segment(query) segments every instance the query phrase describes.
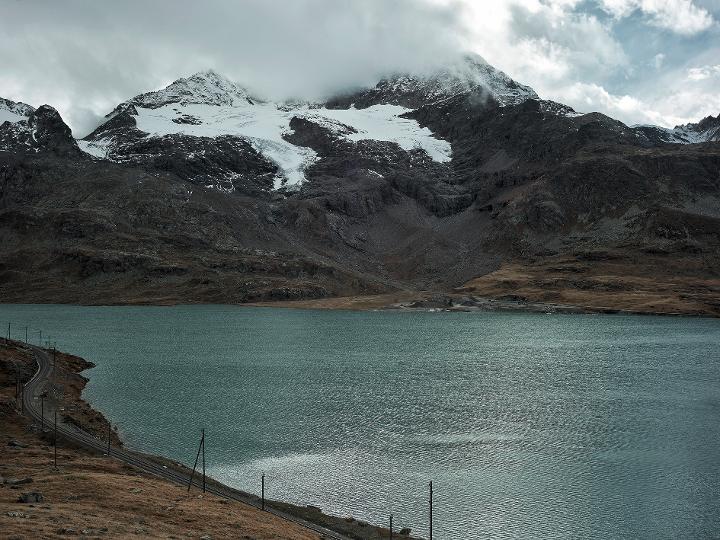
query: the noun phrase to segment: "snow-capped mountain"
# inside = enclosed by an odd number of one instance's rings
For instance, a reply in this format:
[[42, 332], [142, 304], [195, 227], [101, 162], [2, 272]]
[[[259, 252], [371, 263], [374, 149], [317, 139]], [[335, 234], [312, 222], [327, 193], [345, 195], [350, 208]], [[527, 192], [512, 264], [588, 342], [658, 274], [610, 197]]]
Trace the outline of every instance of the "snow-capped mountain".
[[[252, 94], [245, 87], [209, 69], [175, 81], [160, 90], [140, 94], [118, 105], [95, 131], [77, 143], [81, 150], [95, 158], [171, 171], [196, 184], [227, 192], [250, 192], [299, 187], [312, 175], [324, 173], [328, 160], [346, 159], [345, 173], [365, 162], [368, 174], [381, 173], [379, 164], [391, 154], [425, 160], [439, 171], [456, 156], [451, 142], [461, 125], [450, 128], [437, 111], [460, 104], [472, 111], [487, 110], [486, 122], [507, 110], [535, 102], [529, 109], [562, 120], [552, 136], [564, 137], [579, 130], [587, 132], [590, 125], [601, 126], [606, 140], [648, 146], [671, 143], [693, 143], [720, 140], [720, 118], [709, 117], [699, 123], [676, 127], [671, 130], [654, 126], [630, 127], [599, 114], [581, 114], [566, 105], [541, 99], [533, 89], [515, 81], [477, 55], [465, 55], [457, 62], [427, 74], [395, 74], [380, 81], [375, 87], [337, 96], [322, 103], [274, 102]], [[34, 109], [28, 105], [0, 99], [0, 118], [4, 123], [0, 133], [1, 148], [40, 149], [33, 125]], [[507, 126], [487, 128], [507, 139]], [[61, 139], [67, 135], [67, 126], [61, 129]]]
[[21, 102], [15, 102], [0, 97], [0, 125], [7, 121], [7, 122], [14, 123], [27, 120], [31, 114], [35, 111], [34, 107]]
[[[632, 127], [599, 113], [580, 114], [564, 104], [547, 101], [475, 56], [438, 72], [424, 75], [395, 74], [368, 88], [313, 104], [272, 102], [209, 70], [120, 103], [93, 133], [77, 144], [56, 110], [0, 100], [0, 235], [7, 255], [1, 269], [0, 296], [22, 300], [30, 289], [42, 300], [101, 302], [158, 298], [164, 301], [240, 302], [457, 287], [506, 263], [548, 261], [581, 289], [606, 291], [604, 283], [581, 281], [590, 261], [625, 261], [644, 276], [664, 268], [710, 276], [720, 250], [719, 143], [675, 144], [718, 140], [719, 117], [669, 130], [655, 127]], [[716, 294], [709, 305], [696, 313], [719, 313]], [[696, 287], [687, 296], [695, 311]]]
[[36, 109], [31, 106], [21, 102], [14, 102], [0, 97], [0, 150], [16, 152], [37, 152], [50, 150], [59, 154], [75, 153], [79, 151], [70, 129], [64, 122], [57, 111], [52, 106], [44, 105]]
[[[419, 122], [415, 111], [441, 108], [453, 100], [466, 99], [470, 106], [491, 110], [515, 107], [529, 101], [537, 102], [538, 112], [565, 119], [571, 124], [562, 128], [561, 134], [598, 120], [617, 137], [635, 136], [640, 144], [685, 143], [717, 140], [718, 129], [714, 119], [669, 130], [650, 126], [631, 128], [610, 119], [597, 120], [602, 116], [584, 115], [563, 104], [542, 100], [533, 89], [515, 81], [477, 55], [466, 55], [454, 64], [429, 74], [396, 74], [382, 80], [374, 87], [334, 97], [322, 103], [273, 102], [251, 94], [246, 88], [211, 70], [176, 80], [165, 88], [139, 95], [117, 106], [107, 117], [107, 121], [79, 143], [81, 149], [95, 157], [118, 162], [167, 167], [193, 183], [224, 191], [289, 188], [296, 188], [308, 179], [308, 171], [315, 170], [323, 152], [333, 145], [335, 155], [361, 155], [370, 151], [374, 161], [391, 146], [398, 151], [420, 153], [436, 164], [448, 163], [454, 156], [450, 142], [430, 128], [432, 122]], [[303, 134], [295, 133], [298, 126], [305, 130]]]
[[254, 104], [247, 91], [236, 83], [211, 70], [207, 70], [185, 78], [180, 78], [161, 90], [145, 93], [132, 98], [128, 103], [145, 108], [155, 109], [168, 104], [176, 104], [180, 105], [199, 104], [217, 106], [230, 106], [238, 104]]
[[[366, 140], [394, 143], [406, 151], [420, 149], [437, 162], [450, 161], [451, 151], [449, 143], [435, 137], [430, 130], [403, 116], [412, 110], [406, 107], [384, 103], [360, 109], [353, 107], [342, 109], [319, 105], [276, 103], [254, 98], [241, 86], [212, 71], [206, 71], [178, 80], [161, 90], [140, 95], [118, 106], [108, 117], [108, 121], [79, 143], [81, 148], [93, 156], [121, 162], [144, 160], [153, 157], [146, 150], [158, 151], [157, 145], [169, 140], [176, 144], [191, 144], [194, 149], [186, 155], [189, 160], [207, 159], [215, 140], [222, 137], [246, 158], [254, 151], [256, 159], [263, 159], [276, 168], [274, 188], [294, 186], [305, 181], [305, 170], [317, 160], [318, 155], [312, 148], [290, 142], [289, 137], [294, 134], [290, 126], [292, 118], [300, 118], [316, 124], [336, 137], [351, 142]], [[215, 170], [211, 176], [199, 175], [193, 180], [223, 190], [232, 190], [233, 183], [243, 175], [231, 167], [224, 171]], [[206, 148], [198, 148], [198, 141], [206, 141]]]
[[540, 100], [534, 90], [513, 80], [503, 72], [490, 65], [481, 56], [474, 55], [465, 55], [456, 62], [434, 72], [422, 74], [409, 74], [405, 73], [395, 74], [380, 81], [374, 88], [329, 100], [332, 106], [347, 106], [353, 103], [359, 107], [366, 107], [374, 104], [385, 103], [400, 105], [411, 108], [416, 108], [448, 99], [459, 95], [474, 93], [481, 101], [492, 100], [502, 106], [517, 104], [529, 99]]
[[693, 144], [720, 141], [720, 115], [717, 117], [709, 116], [697, 123], [691, 123], [677, 126], [671, 129], [650, 125], [633, 126], [638, 134], [654, 142], [676, 144]]

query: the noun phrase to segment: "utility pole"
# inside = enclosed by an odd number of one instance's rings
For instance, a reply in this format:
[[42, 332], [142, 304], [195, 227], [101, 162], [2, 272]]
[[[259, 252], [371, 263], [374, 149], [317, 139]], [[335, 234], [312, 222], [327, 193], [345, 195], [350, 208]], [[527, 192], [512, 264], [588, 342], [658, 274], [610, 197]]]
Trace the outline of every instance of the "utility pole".
[[44, 432], [44, 402], [45, 396], [43, 395], [45, 394], [41, 395], [41, 433]]
[[203, 479], [203, 493], [205, 493], [206, 489], [206, 480], [205, 457], [205, 431], [203, 427], [202, 432], [202, 457]]
[[25, 330], [25, 342], [27, 345], [28, 341], [28, 328], [26, 325]]
[[188, 485], [188, 493], [189, 493], [198, 463], [200, 456], [201, 450], [203, 453], [203, 462], [204, 460], [204, 429], [203, 429], [200, 443], [194, 464], [190, 479]]
[[9, 345], [11, 329], [11, 324], [12, 323], [8, 322], [7, 340], [7, 341]]
[[389, 525], [390, 534], [389, 535], [390, 540], [394, 539], [393, 538], [393, 516], [394, 515], [390, 514]]
[[431, 480], [429, 486], [429, 540], [432, 540], [433, 536], [433, 485]]
[[261, 508], [264, 512], [265, 508], [265, 477], [264, 472], [261, 477]]
[[56, 469], [57, 467], [57, 408], [54, 413], [54, 436], [53, 440], [54, 450], [54, 465]]
[[42, 330], [39, 330], [39, 344], [41, 348], [42, 346]]
[[111, 454], [111, 424], [108, 420], [108, 427], [107, 446], [107, 455], [110, 456]]

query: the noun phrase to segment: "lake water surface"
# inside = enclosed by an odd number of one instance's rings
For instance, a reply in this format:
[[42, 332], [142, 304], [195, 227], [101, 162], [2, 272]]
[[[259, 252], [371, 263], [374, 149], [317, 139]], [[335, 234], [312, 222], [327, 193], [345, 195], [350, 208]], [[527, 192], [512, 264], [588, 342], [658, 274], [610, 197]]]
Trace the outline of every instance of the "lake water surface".
[[193, 464], [201, 427], [207, 430], [208, 473], [229, 484], [258, 494], [261, 474], [266, 473], [266, 496], [319, 507], [328, 512], [384, 523], [392, 512], [395, 523], [423, 536], [427, 533], [427, 484], [432, 479], [435, 491], [434, 538], [441, 540], [492, 538], [720, 538], [720, 320], [618, 316], [456, 313], [342, 312], [247, 308], [227, 306], [133, 307], [24, 306], [0, 305], [0, 323], [13, 322], [13, 338], [24, 339], [24, 326], [41, 330], [62, 349], [95, 362], [85, 396], [117, 425], [128, 446]]

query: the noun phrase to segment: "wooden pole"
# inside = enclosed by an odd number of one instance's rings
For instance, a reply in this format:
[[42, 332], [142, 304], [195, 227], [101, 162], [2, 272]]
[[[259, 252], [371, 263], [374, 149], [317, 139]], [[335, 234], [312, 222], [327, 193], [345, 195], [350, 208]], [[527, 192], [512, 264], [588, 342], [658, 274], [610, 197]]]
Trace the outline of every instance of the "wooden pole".
[[189, 493], [191, 487], [195, 472], [199, 459], [201, 450], [202, 450], [204, 442], [204, 433], [203, 433], [198, 450], [191, 475], [188, 485], [188, 491]]
[[107, 448], [107, 455], [110, 456], [111, 454], [111, 424], [108, 420], [108, 429]]
[[44, 396], [45, 395], [41, 396], [41, 432], [44, 432]]
[[8, 322], [7, 340], [7, 341], [9, 345], [11, 329], [11, 324], [12, 323]]
[[202, 433], [202, 463], [203, 475], [202, 488], [204, 494], [206, 491], [206, 480], [205, 457], [205, 431], [203, 428]]
[[54, 415], [54, 436], [53, 440], [54, 450], [54, 465], [56, 469], [57, 467], [57, 410], [55, 410]]
[[433, 485], [431, 480], [429, 486], [429, 540], [432, 540], [433, 536]]
[[393, 536], [393, 516], [394, 515], [390, 514], [390, 522], [389, 526], [390, 534], [389, 536], [390, 540], [392, 540]]
[[265, 511], [265, 493], [264, 495], [265, 489], [265, 476], [266, 475], [262, 474], [261, 479], [261, 509]]
[[28, 341], [28, 328], [26, 325], [25, 330], [25, 342], [27, 345]]

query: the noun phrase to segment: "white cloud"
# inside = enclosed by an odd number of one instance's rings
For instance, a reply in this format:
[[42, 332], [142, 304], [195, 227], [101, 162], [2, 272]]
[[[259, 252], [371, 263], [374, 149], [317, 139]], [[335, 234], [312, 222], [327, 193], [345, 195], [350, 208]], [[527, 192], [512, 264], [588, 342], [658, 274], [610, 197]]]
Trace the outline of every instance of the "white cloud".
[[666, 55], [662, 53], [657, 53], [653, 59], [653, 64], [656, 70], [660, 70], [662, 67], [666, 57]]
[[[711, 15], [690, 0], [596, 0], [614, 18], [591, 11], [588, 0], [265, 0], [207, 0], [201, 4], [190, 0], [126, 0], [122, 6], [107, 2], [37, 0], [7, 3], [0, 19], [0, 96], [39, 105], [46, 102], [56, 106], [78, 135], [88, 132], [114, 105], [139, 93], [161, 87], [178, 78], [210, 67], [262, 94], [280, 97], [291, 95], [305, 97], [375, 82], [379, 76], [395, 70], [424, 70], [444, 63], [461, 49], [473, 50], [520, 82], [531, 86], [544, 98], [565, 102], [583, 111], [598, 110], [630, 123], [654, 121], [664, 125], [701, 118], [697, 114], [718, 114], [717, 91], [712, 88], [720, 49], [706, 40], [679, 60], [672, 43], [692, 41], [688, 34], [715, 23]], [[617, 21], [636, 12], [645, 16], [625, 20], [643, 40], [661, 39], [663, 54], [641, 52], [642, 47], [625, 47], [622, 33], [616, 34]], [[27, 32], [27, 21], [33, 21], [33, 33]], [[657, 26], [672, 28], [675, 33], [661, 31]]]
[[709, 29], [715, 22], [713, 17], [706, 9], [699, 7], [691, 0], [600, 0], [601, 7], [617, 18], [626, 17], [638, 10], [647, 16], [650, 23], [656, 26], [684, 35], [692, 35]]
[[600, 85], [588, 83], [575, 83], [562, 90], [559, 99], [581, 112], [600, 111], [612, 117], [622, 119], [627, 125], [642, 124], [650, 124], [671, 127], [697, 121], [709, 115], [716, 115], [720, 109], [720, 94], [707, 88], [671, 90], [664, 95], [639, 97], [613, 94]]
[[235, 2], [220, 0], [125, 0], [121, 2], [34, 0], [30, 1], [4, 2], [0, 11], [0, 75], [8, 83], [0, 86], [0, 96], [33, 104], [52, 103], [80, 136], [94, 127], [94, 118], [111, 110], [118, 103], [141, 92], [156, 89], [181, 76], [211, 68], [249, 87], [253, 91], [269, 97], [318, 97], [335, 90], [376, 82], [381, 75], [401, 69], [422, 70], [441, 65], [461, 49], [462, 27], [454, 1], [442, 7], [423, 0], [294, 0], [243, 0]]
[[716, 65], [705, 65], [705, 66], [689, 68], [687, 72], [687, 76], [689, 80], [694, 81], [700, 81], [720, 76], [720, 64]]

